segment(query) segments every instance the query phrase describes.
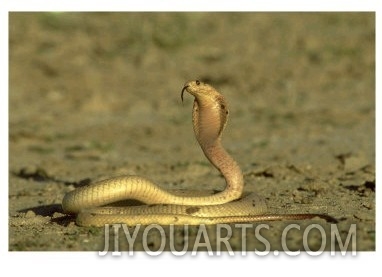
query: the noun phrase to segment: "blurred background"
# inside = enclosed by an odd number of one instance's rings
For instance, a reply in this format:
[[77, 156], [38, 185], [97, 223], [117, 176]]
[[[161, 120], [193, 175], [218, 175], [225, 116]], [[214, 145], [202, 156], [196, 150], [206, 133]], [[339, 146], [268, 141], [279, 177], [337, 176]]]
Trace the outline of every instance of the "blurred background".
[[[133, 141], [154, 151], [158, 142], [154, 143], [152, 137], [159, 135], [164, 144], [177, 133], [187, 134], [184, 139], [171, 141], [177, 148], [194, 142], [190, 121], [191, 97], [187, 97], [183, 108], [180, 102], [180, 91], [187, 80], [198, 79], [208, 82], [227, 97], [231, 108], [230, 128], [231, 147], [240, 146], [234, 151], [244, 154], [251, 148], [269, 146], [273, 137], [294, 136], [297, 132], [300, 140], [283, 141], [288, 137], [276, 139], [275, 148], [296, 147], [312, 135], [319, 141], [335, 139], [340, 140], [340, 151], [350, 152], [355, 140], [335, 135], [340, 128], [358, 125], [359, 115], [369, 116], [362, 127], [369, 129], [358, 136], [366, 135], [370, 140], [369, 144], [359, 145], [370, 159], [374, 154], [374, 117], [375, 19], [372, 13], [80, 13], [9, 13], [10, 64], [10, 126], [11, 146], [26, 139], [39, 140], [45, 144], [33, 150], [48, 154], [62, 151], [54, 146], [71, 134], [81, 140], [100, 147], [121, 149], [116, 137], [122, 138], [122, 144]], [[169, 150], [175, 150], [170, 146], [159, 146]], [[268, 152], [261, 158], [268, 159]]]

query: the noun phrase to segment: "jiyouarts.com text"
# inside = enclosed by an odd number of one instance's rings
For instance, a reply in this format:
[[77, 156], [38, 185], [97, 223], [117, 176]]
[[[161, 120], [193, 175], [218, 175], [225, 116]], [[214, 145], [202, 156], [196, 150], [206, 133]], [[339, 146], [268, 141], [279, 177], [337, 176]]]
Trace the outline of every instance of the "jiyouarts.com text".
[[[164, 226], [153, 224], [147, 226], [139, 225], [130, 228], [124, 224], [106, 224], [104, 228], [104, 249], [98, 253], [102, 257], [109, 253], [113, 256], [120, 256], [126, 252], [128, 256], [134, 255], [135, 246], [139, 244], [141, 250], [151, 256], [157, 256], [164, 252], [170, 252], [176, 256], [182, 256], [189, 252], [193, 255], [197, 255], [197, 252], [206, 252], [211, 256], [219, 256], [224, 252], [231, 256], [236, 255], [246, 256], [249, 252], [259, 256], [276, 255], [281, 251], [291, 256], [298, 256], [302, 251], [314, 256], [320, 255], [325, 251], [330, 251], [330, 255], [345, 255], [350, 251], [352, 256], [356, 256], [356, 224], [351, 224], [346, 232], [343, 230], [339, 231], [336, 224], [330, 224], [329, 228], [325, 228], [319, 224], [311, 224], [303, 227], [297, 224], [289, 224], [283, 227], [278, 237], [269, 239], [269, 234], [273, 231], [269, 224], [251, 224], [247, 223], [230, 225], [226, 224], [218, 224], [213, 228], [203, 224], [196, 226], [176, 226], [172, 225]], [[296, 235], [301, 245], [297, 248], [291, 245], [291, 241], [296, 241]], [[271, 244], [277, 241], [278, 250], [274, 250]], [[315, 241], [313, 246], [309, 243], [312, 239]], [[256, 248], [252, 249], [255, 241]]]

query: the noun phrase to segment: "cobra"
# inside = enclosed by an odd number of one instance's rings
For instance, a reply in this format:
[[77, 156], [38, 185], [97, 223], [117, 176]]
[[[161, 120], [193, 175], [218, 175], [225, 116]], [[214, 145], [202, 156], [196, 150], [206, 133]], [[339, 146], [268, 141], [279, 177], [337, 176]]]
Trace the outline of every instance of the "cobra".
[[[78, 214], [76, 223], [81, 226], [104, 226], [104, 224], [122, 223], [132, 226], [139, 224], [146, 225], [152, 224], [171, 225], [190, 224], [188, 225], [284, 220], [298, 220], [319, 217], [329, 221], [334, 219], [326, 214], [268, 214], [265, 200], [256, 193], [244, 193], [244, 181], [242, 172], [238, 164], [224, 148], [221, 141], [223, 131], [226, 125], [229, 114], [228, 104], [224, 97], [215, 89], [211, 86], [198, 80], [186, 82], [180, 94], [183, 102], [184, 91], [190, 94], [194, 97], [192, 116], [193, 127], [196, 138], [207, 159], [224, 176], [226, 184], [225, 189], [219, 192], [210, 194], [206, 192], [170, 191], [163, 188], [146, 178], [138, 176], [124, 176], [103, 180], [68, 192], [64, 197], [62, 203], [63, 210], [69, 214]], [[143, 205], [117, 207], [110, 204], [127, 199], [134, 199], [146, 204]]]

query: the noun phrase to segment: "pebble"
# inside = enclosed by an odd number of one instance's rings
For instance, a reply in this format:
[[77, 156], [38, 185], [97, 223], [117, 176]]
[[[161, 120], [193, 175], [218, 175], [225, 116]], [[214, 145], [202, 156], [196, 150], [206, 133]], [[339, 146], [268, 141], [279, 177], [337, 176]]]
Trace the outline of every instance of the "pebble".
[[54, 212], [52, 216], [52, 218], [59, 218], [65, 215], [63, 213], [55, 212]]
[[35, 211], [34, 213], [32, 210], [28, 210], [25, 215], [25, 218], [31, 218], [36, 217]]

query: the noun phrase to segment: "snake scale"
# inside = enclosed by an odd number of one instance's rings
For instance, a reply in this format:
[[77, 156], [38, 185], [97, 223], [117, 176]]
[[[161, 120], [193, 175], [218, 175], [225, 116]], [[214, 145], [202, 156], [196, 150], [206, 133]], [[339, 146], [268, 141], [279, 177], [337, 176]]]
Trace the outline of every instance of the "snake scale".
[[[213, 194], [207, 195], [201, 193], [189, 195], [175, 191], [171, 192], [163, 189], [149, 180], [139, 176], [123, 176], [100, 181], [68, 192], [64, 197], [62, 203], [63, 210], [69, 214], [78, 214], [76, 223], [81, 226], [102, 226], [106, 224], [123, 223], [133, 227], [138, 224], [147, 225], [152, 224], [171, 225], [189, 224], [189, 225], [263, 221], [284, 220], [298, 220], [319, 217], [329, 221], [333, 218], [324, 214], [267, 214], [267, 207], [264, 199], [255, 193], [243, 194], [244, 182], [242, 171], [237, 163], [222, 146], [221, 139], [222, 133], [226, 125], [229, 113], [228, 105], [224, 97], [215, 89], [211, 86], [198, 80], [186, 82], [181, 92], [181, 100], [185, 91], [194, 96], [192, 119], [195, 136], [200, 146], [210, 163], [218, 169], [225, 178], [226, 186], [224, 190]], [[115, 207], [107, 205], [127, 199], [134, 199], [145, 203], [145, 205]]]

